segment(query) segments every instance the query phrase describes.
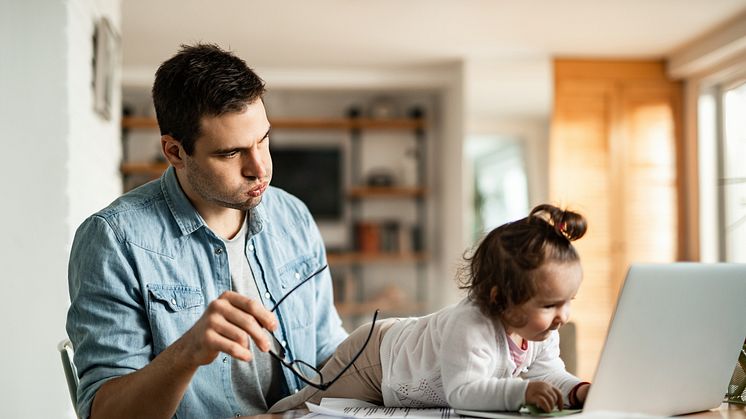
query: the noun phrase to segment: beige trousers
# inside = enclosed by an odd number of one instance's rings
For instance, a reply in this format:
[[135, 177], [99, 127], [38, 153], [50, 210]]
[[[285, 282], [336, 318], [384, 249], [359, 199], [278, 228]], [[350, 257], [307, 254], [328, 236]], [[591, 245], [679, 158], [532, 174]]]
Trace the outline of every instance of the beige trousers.
[[[323, 391], [310, 386], [305, 387], [297, 393], [282, 399], [271, 407], [268, 413], [276, 413], [299, 408], [305, 408], [305, 401], [318, 404], [323, 397], [344, 398], [352, 398], [366, 401], [380, 405], [383, 404], [381, 389], [382, 373], [380, 357], [380, 344], [385, 333], [398, 319], [384, 319], [376, 322], [370, 341], [361, 355], [349, 369], [330, 387]], [[358, 328], [341, 343], [333, 355], [321, 370], [323, 376], [331, 379], [349, 363], [365, 342], [370, 329], [370, 323]]]

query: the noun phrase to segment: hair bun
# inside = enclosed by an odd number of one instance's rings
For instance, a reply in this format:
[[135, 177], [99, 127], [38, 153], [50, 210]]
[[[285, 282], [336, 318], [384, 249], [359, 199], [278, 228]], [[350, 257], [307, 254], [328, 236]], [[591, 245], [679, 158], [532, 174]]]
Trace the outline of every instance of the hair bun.
[[587, 221], [583, 216], [575, 212], [561, 209], [555, 206], [548, 204], [542, 204], [533, 208], [528, 218], [537, 217], [541, 219], [552, 227], [556, 233], [561, 235], [571, 241], [579, 239], [586, 233], [587, 227]]

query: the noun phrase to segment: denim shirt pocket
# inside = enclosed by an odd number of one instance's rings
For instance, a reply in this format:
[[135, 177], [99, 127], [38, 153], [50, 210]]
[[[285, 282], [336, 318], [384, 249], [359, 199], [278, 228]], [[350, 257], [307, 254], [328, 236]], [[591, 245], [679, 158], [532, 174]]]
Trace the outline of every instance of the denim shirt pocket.
[[201, 288], [180, 285], [162, 284], [147, 284], [148, 296], [148, 316], [151, 326], [156, 353], [160, 352], [184, 334], [197, 321], [204, 311], [204, 296]]
[[[283, 301], [280, 307], [284, 307], [284, 312], [292, 314], [287, 323], [293, 328], [301, 328], [306, 327], [313, 322], [313, 306], [316, 302], [315, 293], [317, 289], [313, 278], [306, 283], [302, 285], [290, 294], [287, 299]], [[278, 271], [281, 285], [286, 292], [290, 291], [299, 283], [315, 272], [320, 267], [314, 258], [310, 256], [303, 256], [281, 266]]]

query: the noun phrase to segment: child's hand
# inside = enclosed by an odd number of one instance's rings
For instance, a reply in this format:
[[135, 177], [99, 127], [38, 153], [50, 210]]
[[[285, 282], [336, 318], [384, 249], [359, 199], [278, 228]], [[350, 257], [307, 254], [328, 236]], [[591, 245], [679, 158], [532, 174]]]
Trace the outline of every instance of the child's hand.
[[560, 410], [562, 410], [563, 404], [563, 396], [560, 390], [550, 384], [540, 381], [530, 381], [527, 387], [525, 395], [525, 403], [534, 405], [546, 412], [551, 412], [556, 407]]
[[589, 384], [584, 384], [577, 388], [575, 398], [576, 396], [577, 400], [581, 406], [583, 405], [586, 399], [588, 391], [589, 391], [591, 385]]

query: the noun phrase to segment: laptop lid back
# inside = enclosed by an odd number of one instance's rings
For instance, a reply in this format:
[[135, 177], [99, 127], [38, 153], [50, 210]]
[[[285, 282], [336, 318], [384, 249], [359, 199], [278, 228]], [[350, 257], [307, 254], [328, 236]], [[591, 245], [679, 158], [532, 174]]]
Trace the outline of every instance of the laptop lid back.
[[644, 413], [658, 415], [673, 415], [705, 410], [716, 407], [721, 403], [746, 335], [746, 264], [719, 264], [675, 263], [671, 264], [643, 264], [631, 266], [619, 297], [596, 373], [585, 406], [585, 411], [600, 410]]

